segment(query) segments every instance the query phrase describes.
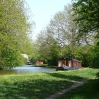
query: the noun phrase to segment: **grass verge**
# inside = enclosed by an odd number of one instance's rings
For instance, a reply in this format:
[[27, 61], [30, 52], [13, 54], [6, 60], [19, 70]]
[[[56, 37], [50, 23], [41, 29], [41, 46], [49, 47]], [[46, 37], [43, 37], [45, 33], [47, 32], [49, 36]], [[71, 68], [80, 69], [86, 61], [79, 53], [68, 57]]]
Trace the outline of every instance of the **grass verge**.
[[[93, 79], [94, 80], [96, 79], [96, 75], [99, 71], [98, 69], [95, 69], [87, 68], [85, 69], [78, 70], [64, 71], [59, 71], [55, 72], [57, 71], [50, 73], [42, 73], [24, 74], [10, 75], [12, 74], [8, 75], [0, 75], [0, 99], [44, 99], [49, 96], [59, 91], [69, 87], [72, 85], [73, 85], [73, 81], [77, 81], [82, 79], [84, 78], [89, 79], [89, 81]], [[61, 98], [61, 96], [59, 99], [87, 99], [85, 98], [69, 98], [69, 95], [68, 98], [66, 98], [67, 96], [62, 96], [65, 97], [65, 98]], [[88, 89], [85, 87], [84, 87], [84, 88]]]
[[93, 79], [95, 80], [90, 80], [82, 86], [79, 87], [70, 91], [71, 92], [66, 93], [63, 95], [55, 99], [99, 99], [99, 79]]

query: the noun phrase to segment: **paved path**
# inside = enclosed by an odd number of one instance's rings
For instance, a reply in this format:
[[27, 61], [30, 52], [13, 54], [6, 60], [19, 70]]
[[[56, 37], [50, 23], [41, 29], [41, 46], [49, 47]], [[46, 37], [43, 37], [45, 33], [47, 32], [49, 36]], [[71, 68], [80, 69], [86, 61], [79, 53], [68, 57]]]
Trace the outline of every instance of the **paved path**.
[[61, 95], [67, 93], [65, 92], [69, 92], [69, 91], [82, 85], [88, 80], [84, 79], [83, 80], [74, 82], [74, 84], [70, 87], [59, 92], [55, 94], [50, 96], [51, 97], [45, 98], [48, 99], [54, 99]]

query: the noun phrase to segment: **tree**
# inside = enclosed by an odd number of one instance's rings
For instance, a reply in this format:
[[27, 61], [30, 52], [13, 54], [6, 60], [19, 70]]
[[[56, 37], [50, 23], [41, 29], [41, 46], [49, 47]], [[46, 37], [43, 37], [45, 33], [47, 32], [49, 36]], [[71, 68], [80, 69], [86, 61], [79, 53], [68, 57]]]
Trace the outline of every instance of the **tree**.
[[87, 35], [94, 33], [94, 35], [98, 37], [99, 33], [98, 34], [99, 28], [98, 29], [99, 25], [99, 17], [98, 19], [99, 15], [99, 12], [98, 14], [99, 8], [99, 1], [95, 0], [72, 0], [74, 1], [73, 4], [73, 10], [74, 12], [77, 16], [75, 20], [77, 23], [77, 25], [79, 28], [78, 32], [79, 30], [79, 36], [84, 36], [82, 35], [89, 34]]
[[98, 62], [99, 58], [99, 41], [95, 42], [95, 44], [91, 47], [90, 52], [90, 56], [89, 54], [90, 58], [89, 56], [90, 63], [89, 66], [93, 68], [99, 68], [99, 60]]
[[76, 30], [77, 31], [76, 23], [73, 21], [76, 16], [77, 15], [73, 16], [71, 15], [73, 15], [73, 11], [71, 11], [72, 7], [72, 5], [67, 5], [69, 6], [65, 6], [63, 11], [56, 13], [52, 20], [51, 19], [50, 23], [47, 28], [47, 32], [53, 36], [53, 37], [57, 42], [57, 44], [61, 46], [60, 55], [60, 57], [67, 57], [74, 51], [74, 47], [77, 46], [78, 46], [77, 38], [76, 40], [78, 34], [77, 34]]
[[[25, 4], [23, 0], [0, 0], [0, 46], [1, 44], [0, 49], [0, 54], [1, 52], [0, 61], [1, 67], [5, 67], [10, 66], [10, 67], [18, 65], [20, 62], [20, 66], [21, 64], [20, 60], [23, 58], [20, 56], [22, 54], [20, 53], [27, 53], [25, 52], [30, 53], [29, 48], [31, 48], [31, 41], [29, 37], [30, 30], [30, 26], [31, 26], [28, 20], [28, 17], [26, 13], [26, 9]], [[28, 50], [27, 48], [28, 46]], [[19, 55], [20, 57], [19, 59]]]
[[[86, 63], [89, 57], [87, 57], [90, 54], [86, 52], [90, 51], [89, 50], [89, 45], [93, 44], [94, 36], [95, 35], [83, 35], [82, 38], [78, 39], [79, 32], [78, 31], [80, 27], [77, 26], [75, 21], [73, 21], [76, 17], [77, 19], [77, 15], [75, 15], [73, 16], [74, 13], [72, 9], [72, 5], [68, 5], [70, 6], [65, 6], [63, 11], [56, 13], [54, 17], [51, 19], [50, 23], [46, 28], [45, 30], [41, 32], [38, 38], [38, 44], [39, 48], [38, 46], [39, 52], [38, 50], [40, 57], [44, 57], [45, 58], [50, 62], [49, 64], [51, 63], [55, 63], [57, 62], [53, 59], [58, 59], [60, 57], [68, 57], [72, 54], [74, 58], [81, 60], [83, 62], [83, 66], [88, 66], [90, 65]], [[86, 49], [86, 51], [83, 50]], [[44, 56], [45, 54], [45, 57]], [[85, 58], [86, 57], [86, 60]]]
[[[47, 30], [42, 30], [38, 36], [37, 38], [36, 45], [37, 43], [36, 50], [37, 52], [35, 56], [37, 56], [37, 60], [41, 60], [45, 62], [44, 63], [50, 63], [51, 65], [52, 55], [51, 52], [52, 54], [52, 50], [53, 48], [55, 52], [57, 50], [59, 49], [54, 49], [55, 45], [55, 41], [56, 42], [52, 35], [50, 33], [49, 34]], [[52, 46], [53, 46], [53, 47], [52, 48]], [[54, 54], [53, 53], [53, 55], [54, 55]], [[50, 61], [51, 62], [49, 62], [49, 61]]]
[[73, 23], [72, 19], [73, 21], [72, 13], [70, 11], [71, 7], [69, 4], [69, 6], [64, 8], [64, 11], [63, 11], [56, 13], [52, 20], [51, 20], [49, 25], [47, 26], [45, 30], [41, 31], [39, 35], [38, 36], [37, 43], [38, 45], [37, 50], [39, 54], [39, 59], [43, 58], [43, 60], [46, 59], [51, 66], [51, 64], [55, 65], [58, 58], [60, 57], [64, 57], [70, 52], [71, 48], [72, 47], [76, 44], [75, 41], [76, 43], [75, 39], [76, 35], [75, 32], [76, 34], [74, 27], [75, 29], [75, 23]]
[[78, 37], [80, 37], [80, 38], [86, 35], [88, 37], [91, 35], [94, 41], [93, 46], [91, 46], [91, 47], [88, 53], [89, 53], [89, 58], [87, 58], [89, 61], [89, 66], [92, 67], [99, 67], [98, 64], [99, 66], [98, 58], [99, 60], [99, 52], [98, 54], [99, 47], [99, 43], [98, 45], [99, 41], [98, 39], [99, 37], [99, 27], [98, 29], [99, 25], [99, 21], [98, 16], [99, 18], [99, 12], [98, 14], [99, 10], [99, 1], [95, 0], [72, 0], [74, 1], [73, 4], [73, 10], [74, 12], [77, 16], [74, 21], [76, 22], [78, 27], [79, 27], [78, 32], [79, 32]]
[[53, 44], [51, 44], [50, 49], [49, 47], [50, 51], [47, 59], [48, 60], [48, 64], [53, 66], [57, 66], [57, 62], [59, 57], [60, 57], [60, 46], [56, 43], [58, 42], [53, 42]]
[[53, 36], [61, 46], [67, 45], [72, 44], [70, 45], [75, 45], [76, 32], [74, 31], [76, 31], [75, 22], [73, 22], [74, 17], [73, 19], [72, 15], [72, 11], [71, 13], [70, 11], [72, 7], [70, 4], [69, 6], [65, 6], [64, 9], [65, 10], [57, 13], [56, 13], [52, 20], [51, 19], [50, 24], [47, 29], [47, 30], [52, 33]]

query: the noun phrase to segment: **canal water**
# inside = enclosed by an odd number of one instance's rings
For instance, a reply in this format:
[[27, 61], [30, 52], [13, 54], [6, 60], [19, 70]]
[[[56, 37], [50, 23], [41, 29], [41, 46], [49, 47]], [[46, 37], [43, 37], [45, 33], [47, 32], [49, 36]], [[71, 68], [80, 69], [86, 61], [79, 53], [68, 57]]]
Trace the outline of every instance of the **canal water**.
[[19, 74], [26, 73], [30, 73], [43, 72], [53, 72], [57, 69], [55, 68], [51, 68], [41, 67], [37, 67], [33, 66], [35, 67], [28, 65], [24, 65], [26, 66], [11, 68], [13, 69], [4, 70], [0, 70], [0, 75], [3, 74]]

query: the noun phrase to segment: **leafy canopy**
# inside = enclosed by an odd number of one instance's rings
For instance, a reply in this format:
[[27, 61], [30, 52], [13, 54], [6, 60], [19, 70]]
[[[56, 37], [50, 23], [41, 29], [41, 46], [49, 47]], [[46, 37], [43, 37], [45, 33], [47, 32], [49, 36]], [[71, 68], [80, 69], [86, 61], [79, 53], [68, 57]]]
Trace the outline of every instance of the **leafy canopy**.
[[92, 33], [92, 31], [98, 31], [99, 29], [99, 1], [95, 0], [72, 0], [74, 1], [73, 4], [73, 10], [77, 16], [77, 18], [75, 19], [77, 23], [77, 25], [79, 28], [79, 32], [82, 33], [80, 32], [84, 33], [82, 35], [86, 32], [86, 33], [90, 33], [88, 32]]
[[29, 16], [28, 18], [26, 11], [29, 9], [26, 9], [25, 2], [24, 0], [0, 0], [0, 67], [5, 67], [10, 66], [10, 67], [14, 66], [21, 65], [22, 62], [20, 61], [22, 60], [21, 53], [30, 53], [31, 49], [32, 49], [31, 47], [32, 43], [31, 45], [31, 39], [29, 38], [30, 30], [31, 25], [30, 24], [28, 20]]

